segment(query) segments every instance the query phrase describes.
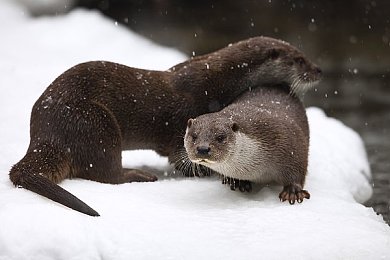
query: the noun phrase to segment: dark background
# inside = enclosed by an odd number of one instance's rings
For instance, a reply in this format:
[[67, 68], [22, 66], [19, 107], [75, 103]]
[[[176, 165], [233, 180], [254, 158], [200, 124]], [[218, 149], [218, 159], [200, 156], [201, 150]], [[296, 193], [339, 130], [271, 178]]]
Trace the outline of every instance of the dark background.
[[310, 59], [318, 64], [324, 70], [324, 78], [314, 91], [307, 93], [304, 100], [306, 105], [322, 107], [329, 115], [337, 118], [360, 133], [365, 142], [373, 174], [374, 197], [366, 204], [376, 210], [389, 224], [390, 220], [389, 204], [390, 200], [390, 67], [390, 0], [366, 1], [361, 0], [325, 1], [272, 0], [254, 1], [205, 1], [153, 0], [149, 1], [133, 0], [67, 0], [68, 4], [51, 10], [39, 9], [33, 10], [34, 16], [49, 13], [55, 14], [78, 7], [97, 9], [114, 20], [158, 43], [176, 48], [190, 56], [203, 54], [223, 47], [230, 43], [253, 36], [264, 35], [286, 40], [304, 51]]

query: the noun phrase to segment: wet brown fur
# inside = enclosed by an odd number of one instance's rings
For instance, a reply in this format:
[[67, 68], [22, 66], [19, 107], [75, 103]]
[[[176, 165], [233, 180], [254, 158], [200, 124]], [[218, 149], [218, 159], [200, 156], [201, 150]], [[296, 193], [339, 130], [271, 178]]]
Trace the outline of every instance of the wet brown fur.
[[155, 71], [133, 68], [111, 62], [95, 61], [79, 64], [66, 71], [53, 81], [32, 107], [30, 130], [30, 143], [26, 154], [10, 171], [10, 179], [17, 186], [26, 188], [74, 209], [89, 215], [98, 216], [97, 212], [56, 184], [67, 178], [82, 178], [100, 182], [116, 184], [135, 181], [156, 181], [156, 177], [140, 170], [121, 168], [121, 150], [151, 149], [163, 156], [168, 156], [170, 161], [180, 166], [179, 157], [183, 149], [183, 137], [188, 119], [223, 108], [246, 90], [268, 83], [286, 83], [291, 85], [297, 76], [293, 73], [297, 67], [312, 66], [309, 62], [302, 65], [297, 59], [304, 59], [303, 54], [288, 44], [268, 37], [256, 37], [237, 43], [208, 55], [200, 56], [177, 65], [166, 71]]

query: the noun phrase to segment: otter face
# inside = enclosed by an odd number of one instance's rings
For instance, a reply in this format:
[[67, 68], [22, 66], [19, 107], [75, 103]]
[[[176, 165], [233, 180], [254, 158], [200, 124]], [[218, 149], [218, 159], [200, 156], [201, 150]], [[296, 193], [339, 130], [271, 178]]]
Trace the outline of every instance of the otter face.
[[292, 93], [303, 93], [308, 89], [318, 83], [322, 76], [322, 72], [320, 68], [307, 59], [303, 53], [292, 45], [282, 41], [265, 37], [259, 37], [253, 39], [247, 46], [249, 49], [260, 52], [257, 56], [265, 58], [265, 61], [258, 64], [253, 71], [252, 75], [250, 77], [253, 84], [257, 81], [273, 83], [286, 83], [291, 86]]
[[226, 120], [220, 120], [209, 117], [204, 118], [201, 116], [196, 119], [190, 119], [188, 120], [186, 133], [184, 139], [184, 145], [190, 160], [195, 163], [201, 164], [213, 169], [213, 165], [220, 163], [226, 160], [235, 144], [236, 139], [235, 134], [238, 130], [237, 124]]
[[[322, 76], [322, 72], [320, 68], [308, 60], [303, 54], [303, 53], [291, 46], [287, 46], [290, 48], [272, 48], [269, 52], [269, 60], [273, 63], [277, 64], [278, 68], [280, 68], [280, 71], [275, 68], [273, 74], [278, 78], [282, 75], [288, 75], [286, 79], [286, 83], [290, 85], [293, 92], [304, 92], [310, 88], [314, 85], [318, 83]], [[279, 75], [277, 74], [282, 73]]]

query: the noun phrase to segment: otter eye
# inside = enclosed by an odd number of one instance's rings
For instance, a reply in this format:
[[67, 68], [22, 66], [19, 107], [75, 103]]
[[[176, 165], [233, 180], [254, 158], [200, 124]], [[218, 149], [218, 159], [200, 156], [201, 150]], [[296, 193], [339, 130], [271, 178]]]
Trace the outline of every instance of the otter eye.
[[239, 129], [239, 127], [237, 123], [233, 123], [231, 127], [231, 129], [234, 131], [232, 132], [237, 132]]
[[196, 133], [194, 133], [190, 136], [192, 137], [192, 141], [195, 142], [197, 138], [198, 137]]
[[216, 138], [217, 142], [221, 143], [226, 139], [226, 135], [222, 134], [220, 136], [219, 134]]
[[272, 60], [273, 59], [277, 59], [278, 58], [280, 54], [278, 50], [274, 49], [272, 49], [269, 54]]
[[297, 57], [299, 58], [294, 58], [295, 63], [300, 64], [298, 65], [303, 66], [305, 64], [305, 60], [301, 57]]

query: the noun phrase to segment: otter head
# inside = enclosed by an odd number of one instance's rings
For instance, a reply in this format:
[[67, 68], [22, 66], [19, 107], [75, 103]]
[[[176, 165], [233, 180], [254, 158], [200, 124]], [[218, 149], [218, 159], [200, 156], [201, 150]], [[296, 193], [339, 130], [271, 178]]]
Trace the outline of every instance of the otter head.
[[291, 86], [291, 92], [299, 94], [299, 93], [303, 93], [308, 89], [318, 83], [322, 76], [321, 69], [313, 63], [298, 49], [286, 42], [268, 37], [256, 37], [247, 41], [243, 48], [245, 55], [252, 65], [251, 71], [248, 78], [251, 85], [257, 85], [257, 82], [273, 84], [284, 83]]
[[210, 117], [210, 114], [203, 116], [201, 116], [195, 119], [189, 119], [187, 125], [186, 133], [184, 139], [184, 145], [189, 158], [192, 162], [204, 165], [212, 169], [216, 165], [223, 162], [228, 159], [230, 152], [234, 148], [236, 140], [236, 133], [239, 129], [237, 124], [229, 120]]

